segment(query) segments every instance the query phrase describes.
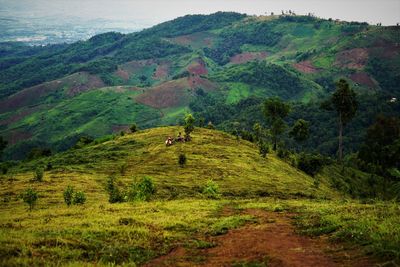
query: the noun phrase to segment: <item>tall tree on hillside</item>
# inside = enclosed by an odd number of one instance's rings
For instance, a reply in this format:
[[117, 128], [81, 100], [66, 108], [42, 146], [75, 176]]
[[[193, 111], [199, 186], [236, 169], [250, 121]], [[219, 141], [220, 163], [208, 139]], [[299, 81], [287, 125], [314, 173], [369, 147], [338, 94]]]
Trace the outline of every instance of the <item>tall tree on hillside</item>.
[[7, 145], [7, 141], [4, 140], [2, 136], [0, 136], [0, 160], [1, 162], [3, 150], [5, 149]]
[[190, 133], [195, 129], [194, 128], [195, 119], [192, 114], [187, 114], [184, 119], [184, 121], [185, 141], [190, 141], [191, 139]]
[[357, 110], [358, 105], [356, 97], [356, 93], [350, 87], [347, 81], [341, 78], [336, 84], [336, 90], [333, 94], [328, 100], [322, 104], [322, 107], [327, 110], [334, 110], [337, 112], [338, 120], [338, 153], [339, 161], [341, 162], [343, 158], [343, 131], [344, 127], [348, 124], [355, 115]]
[[283, 119], [289, 114], [290, 110], [290, 105], [284, 102], [278, 97], [268, 98], [264, 103], [263, 108], [263, 112], [268, 121], [270, 125], [270, 129], [274, 144], [272, 149], [276, 150], [279, 137], [284, 131], [286, 127], [286, 124]]

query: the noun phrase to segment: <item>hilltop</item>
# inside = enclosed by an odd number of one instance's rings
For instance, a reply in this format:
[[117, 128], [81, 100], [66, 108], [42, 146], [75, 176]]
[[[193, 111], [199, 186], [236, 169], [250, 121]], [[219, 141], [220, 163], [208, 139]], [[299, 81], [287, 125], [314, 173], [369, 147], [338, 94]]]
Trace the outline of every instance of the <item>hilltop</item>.
[[[233, 121], [241, 120], [245, 129], [250, 128], [240, 116], [256, 109], [259, 100], [273, 95], [300, 105], [298, 112], [312, 119], [319, 102], [334, 90], [334, 80], [345, 77], [360, 96], [367, 99], [363, 107], [365, 111], [350, 130], [349, 147], [357, 148], [366, 128], [378, 113], [399, 115], [399, 103], [389, 104], [388, 100], [394, 97], [398, 98], [400, 43], [399, 27], [383, 27], [369, 25], [365, 23], [332, 21], [309, 16], [250, 16], [234, 13], [219, 12], [211, 15], [189, 15], [166, 22], [140, 32], [131, 34], [107, 33], [95, 36], [88, 40], [74, 43], [41, 47], [27, 47], [20, 44], [0, 43], [0, 133], [10, 143], [4, 155], [8, 159], [23, 159], [33, 147], [47, 147], [55, 151], [61, 151], [72, 146], [84, 134], [97, 137], [125, 130], [133, 121], [143, 128], [165, 125], [175, 125], [186, 112], [195, 112], [221, 129], [229, 129]], [[315, 130], [310, 140], [321, 139], [319, 143], [310, 141], [307, 147], [317, 147], [321, 153], [333, 154], [333, 133], [327, 132], [321, 138]], [[320, 122], [335, 123], [324, 117], [312, 120], [320, 128], [328, 128]], [[247, 100], [257, 98], [256, 102]]]
[[[0, 196], [2, 200], [0, 207], [0, 263], [7, 266], [28, 265], [74, 265], [99, 266], [112, 264], [125, 265], [165, 266], [178, 264], [214, 266], [220, 264], [254, 264], [276, 266], [283, 264], [309, 264], [313, 262], [364, 266], [387, 260], [397, 261], [400, 255], [397, 250], [399, 242], [398, 205], [390, 202], [362, 204], [350, 199], [338, 184], [362, 191], [368, 190], [364, 182], [370, 175], [347, 168], [343, 171], [334, 164], [327, 166], [313, 178], [302, 172], [272, 153], [263, 158], [254, 144], [216, 130], [195, 128], [191, 142], [177, 143], [168, 147], [164, 144], [166, 136], [176, 136], [182, 127], [160, 127], [100, 140], [52, 156], [21, 163], [9, 169], [7, 174], [0, 175]], [[121, 203], [109, 203], [109, 181], [111, 176], [115, 177], [115, 183], [121, 191], [127, 192], [145, 176], [152, 180], [156, 190], [148, 201], [129, 201]], [[87, 199], [84, 204], [68, 206], [64, 204], [64, 191], [70, 186], [85, 193]], [[27, 210], [19, 196], [28, 188], [34, 188], [39, 193], [39, 200], [31, 212]], [[210, 198], [204, 191], [211, 179], [218, 188], [218, 195]], [[33, 181], [34, 169], [45, 165], [43, 181]], [[298, 232], [309, 235], [328, 235], [336, 240], [335, 246], [324, 238], [310, 238]], [[179, 154], [186, 154], [187, 162], [183, 167], [178, 164]], [[364, 255], [373, 251], [374, 258]], [[254, 243], [258, 246], [239, 246]], [[282, 255], [282, 249], [291, 252]], [[352, 180], [347, 179], [351, 172]]]

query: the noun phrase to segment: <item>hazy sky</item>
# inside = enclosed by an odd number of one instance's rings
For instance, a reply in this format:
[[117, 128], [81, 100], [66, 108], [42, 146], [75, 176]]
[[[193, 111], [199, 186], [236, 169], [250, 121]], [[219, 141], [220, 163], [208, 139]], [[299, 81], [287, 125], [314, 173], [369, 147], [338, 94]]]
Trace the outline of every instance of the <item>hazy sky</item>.
[[282, 0], [64, 0], [0, 0], [0, 16], [11, 15], [19, 15], [32, 17], [55, 16], [75, 16], [90, 19], [101, 18], [105, 19], [130, 20], [142, 21], [145, 25], [152, 25], [187, 14], [207, 14], [219, 11], [234, 11], [244, 13], [261, 15], [272, 11], [279, 14], [281, 10], [293, 10], [298, 14], [305, 14], [311, 12], [320, 17], [356, 21], [365, 21], [372, 24], [381, 22], [385, 25], [392, 25], [400, 22], [400, 0]]

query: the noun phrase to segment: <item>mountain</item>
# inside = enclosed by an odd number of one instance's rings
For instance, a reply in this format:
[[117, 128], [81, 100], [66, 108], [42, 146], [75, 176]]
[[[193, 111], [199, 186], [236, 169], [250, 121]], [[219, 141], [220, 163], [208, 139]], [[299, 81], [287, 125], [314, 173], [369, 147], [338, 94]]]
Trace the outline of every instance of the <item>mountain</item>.
[[328, 154], [334, 154], [335, 128], [317, 138], [321, 128], [328, 129], [327, 124], [335, 122], [318, 111], [318, 103], [334, 91], [334, 80], [345, 77], [361, 97], [367, 99], [362, 109], [368, 112], [357, 118], [353, 128], [349, 128], [349, 147], [356, 149], [361, 142], [366, 129], [378, 112], [398, 116], [400, 109], [398, 102], [388, 103], [392, 97], [399, 98], [400, 70], [400, 30], [398, 26], [389, 27], [373, 26], [363, 23], [326, 20], [310, 16], [250, 16], [234, 13], [219, 12], [211, 15], [188, 15], [133, 34], [108, 33], [97, 35], [86, 41], [40, 47], [29, 47], [16, 43], [0, 43], [0, 134], [10, 143], [4, 154], [7, 159], [22, 159], [35, 147], [47, 147], [57, 152], [70, 147], [83, 135], [98, 137], [127, 129], [131, 123], [136, 123], [142, 128], [178, 123], [186, 112], [196, 112], [196, 116], [213, 122], [218, 128], [230, 130], [232, 122], [241, 121], [245, 130], [253, 126], [243, 118], [244, 114], [254, 114], [253, 118], [260, 118], [259, 103], [267, 97], [278, 96], [293, 103], [296, 108], [290, 120], [301, 114], [312, 121], [315, 126], [309, 146]]

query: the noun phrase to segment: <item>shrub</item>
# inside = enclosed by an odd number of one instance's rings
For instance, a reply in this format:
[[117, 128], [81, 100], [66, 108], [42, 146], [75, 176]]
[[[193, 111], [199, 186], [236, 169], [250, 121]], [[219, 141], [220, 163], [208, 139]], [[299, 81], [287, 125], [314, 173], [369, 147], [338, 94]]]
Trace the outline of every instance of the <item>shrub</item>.
[[220, 195], [219, 191], [219, 187], [212, 179], [208, 180], [204, 188], [202, 193], [208, 198], [213, 199], [218, 199]]
[[324, 160], [321, 155], [317, 155], [302, 153], [298, 159], [298, 168], [308, 174], [312, 176], [315, 176], [322, 168], [324, 164]]
[[187, 159], [185, 154], [180, 154], [178, 158], [178, 162], [181, 167], [184, 167], [186, 165]]
[[86, 196], [84, 192], [80, 191], [79, 191], [75, 193], [73, 197], [72, 204], [76, 205], [79, 204], [84, 204], [86, 201]]
[[43, 181], [44, 171], [44, 169], [40, 167], [39, 167], [37, 168], [36, 169], [34, 175], [34, 180], [39, 182]]
[[263, 142], [264, 143], [260, 143], [259, 146], [259, 152], [261, 156], [265, 158], [266, 156], [269, 152], [269, 148], [268, 144]]
[[140, 181], [142, 182], [138, 183], [134, 182], [131, 187], [131, 189], [129, 195], [130, 200], [135, 201], [149, 201], [152, 196], [156, 191], [155, 185], [150, 177], [145, 177]]
[[30, 188], [28, 188], [22, 195], [22, 197], [23, 201], [29, 205], [29, 210], [31, 211], [33, 208], [38, 198], [38, 194], [34, 189]]
[[110, 176], [107, 181], [107, 191], [109, 194], [109, 203], [115, 203], [122, 202], [124, 201], [124, 197], [121, 193], [119, 189], [116, 185], [115, 183], [116, 179], [115, 176]]
[[74, 195], [74, 191], [73, 187], [69, 185], [65, 190], [63, 194], [64, 200], [68, 207], [69, 206], [72, 204]]
[[130, 129], [131, 133], [135, 133], [138, 129], [138, 128], [136, 124], [132, 124], [130, 127]]

